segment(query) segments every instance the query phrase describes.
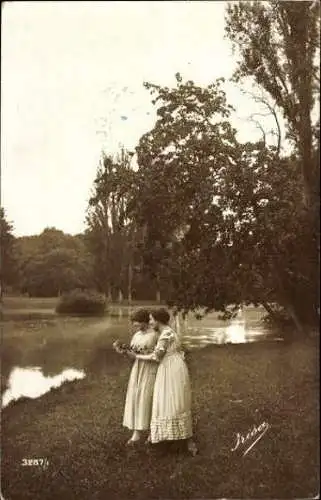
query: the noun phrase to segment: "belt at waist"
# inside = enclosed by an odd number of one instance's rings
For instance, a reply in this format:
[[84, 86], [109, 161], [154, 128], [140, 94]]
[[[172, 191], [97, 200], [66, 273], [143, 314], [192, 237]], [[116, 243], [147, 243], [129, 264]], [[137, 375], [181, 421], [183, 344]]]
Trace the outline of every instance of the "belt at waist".
[[163, 359], [170, 356], [174, 355], [178, 355], [184, 359], [184, 352], [182, 351], [173, 351], [171, 352], [166, 352]]

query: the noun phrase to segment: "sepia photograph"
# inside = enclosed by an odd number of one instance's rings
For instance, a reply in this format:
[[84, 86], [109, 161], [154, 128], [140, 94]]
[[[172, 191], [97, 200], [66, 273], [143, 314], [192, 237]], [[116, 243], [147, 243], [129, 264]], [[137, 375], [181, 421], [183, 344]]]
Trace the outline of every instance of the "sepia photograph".
[[1, 1], [1, 163], [0, 244], [1, 412], [1, 500], [304, 500], [320, 498], [320, 14], [319, 0], [215, 1], [110, 1]]

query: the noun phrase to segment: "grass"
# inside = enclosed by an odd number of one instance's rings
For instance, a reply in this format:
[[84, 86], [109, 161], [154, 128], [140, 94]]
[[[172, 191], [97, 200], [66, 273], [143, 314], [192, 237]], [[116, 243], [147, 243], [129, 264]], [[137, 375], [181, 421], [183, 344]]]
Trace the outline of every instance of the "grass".
[[[67, 366], [86, 369], [87, 377], [83, 380], [68, 383], [35, 400], [22, 399], [2, 411], [2, 494], [6, 500], [75, 499], [171, 499], [230, 498], [255, 499], [311, 498], [319, 493], [319, 410], [318, 406], [319, 384], [318, 358], [319, 346], [316, 340], [288, 344], [270, 342], [253, 344], [213, 346], [190, 352], [188, 363], [192, 380], [195, 435], [201, 453], [193, 458], [186, 455], [182, 444], [158, 445], [146, 449], [143, 445], [136, 450], [126, 449], [124, 445], [130, 433], [121, 426], [125, 394], [131, 363], [114, 353], [111, 347], [112, 340], [117, 337], [125, 339], [127, 332], [123, 322], [106, 318], [94, 320], [72, 318], [30, 322], [6, 322], [3, 338], [4, 352], [9, 353], [5, 364], [8, 372], [13, 365], [39, 364], [39, 359], [47, 372], [56, 372]], [[269, 430], [244, 458], [240, 449], [232, 452], [238, 432], [244, 435], [255, 425], [259, 426], [263, 421], [269, 424]], [[49, 468], [21, 466], [23, 458], [48, 458]]]

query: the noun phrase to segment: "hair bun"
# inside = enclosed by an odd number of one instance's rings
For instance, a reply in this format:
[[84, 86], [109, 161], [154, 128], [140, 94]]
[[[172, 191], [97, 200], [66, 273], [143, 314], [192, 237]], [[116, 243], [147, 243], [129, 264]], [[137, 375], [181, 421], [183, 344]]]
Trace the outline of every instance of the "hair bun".
[[151, 313], [154, 319], [159, 322], [166, 325], [169, 323], [170, 319], [170, 315], [166, 308], [160, 308], [155, 310]]
[[146, 309], [140, 309], [136, 311], [131, 315], [131, 321], [134, 322], [144, 323], [148, 324], [149, 322], [150, 312]]

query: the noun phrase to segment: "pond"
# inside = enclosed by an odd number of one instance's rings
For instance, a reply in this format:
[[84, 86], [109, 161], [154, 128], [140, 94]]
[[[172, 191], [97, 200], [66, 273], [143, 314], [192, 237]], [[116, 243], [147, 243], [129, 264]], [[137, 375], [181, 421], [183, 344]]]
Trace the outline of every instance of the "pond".
[[[123, 340], [128, 339], [130, 328], [128, 317], [80, 318], [61, 318], [51, 315], [47, 318], [19, 321], [9, 321], [4, 323], [2, 379], [3, 385], [2, 406], [6, 407], [9, 403], [23, 397], [36, 398], [66, 382], [84, 378], [90, 372], [95, 372], [112, 362], [110, 355], [111, 343], [118, 338]], [[196, 350], [212, 344], [234, 344], [273, 341], [281, 341], [280, 333], [267, 330], [261, 320], [262, 312], [253, 308], [245, 311], [240, 311], [234, 320], [228, 322], [220, 321], [216, 315], [209, 315], [198, 321], [191, 314], [181, 326], [182, 343], [187, 349]]]
[[237, 344], [271, 340], [276, 341], [282, 341], [283, 339], [278, 332], [273, 332], [267, 328], [265, 328], [259, 323], [248, 324], [244, 318], [237, 318], [229, 324], [225, 326], [188, 326], [185, 330], [185, 334], [182, 336], [184, 344], [191, 349], [204, 347], [211, 344]]

